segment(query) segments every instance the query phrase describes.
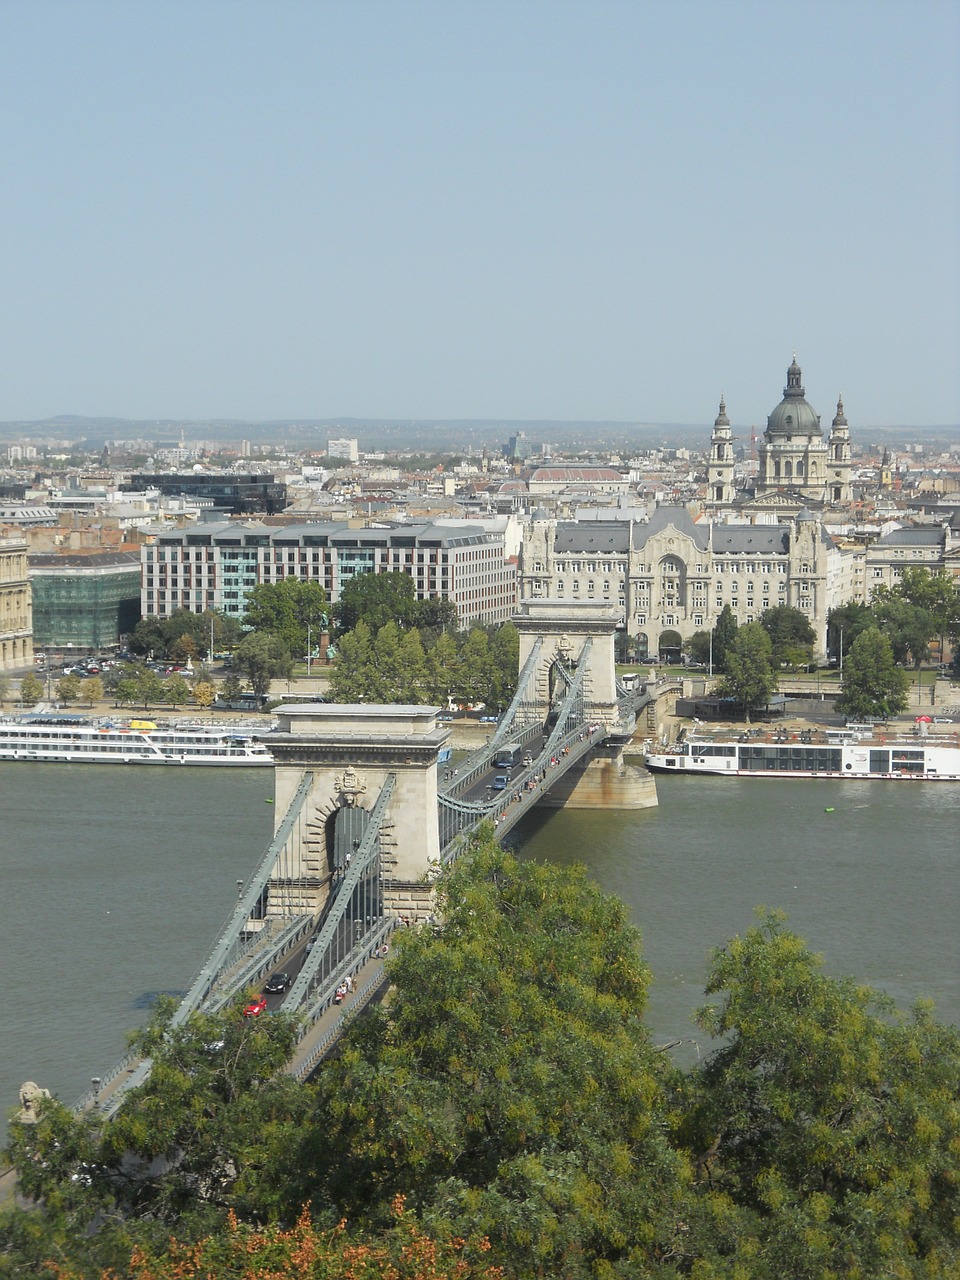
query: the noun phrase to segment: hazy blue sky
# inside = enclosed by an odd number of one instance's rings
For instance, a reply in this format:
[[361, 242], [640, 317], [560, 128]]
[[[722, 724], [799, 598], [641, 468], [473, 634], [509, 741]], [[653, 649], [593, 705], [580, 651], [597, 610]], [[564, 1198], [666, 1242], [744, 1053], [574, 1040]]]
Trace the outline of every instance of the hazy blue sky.
[[841, 390], [851, 425], [960, 423], [960, 5], [930, 0], [807, 3], [665, 0], [371, 2], [0, 0], [0, 154], [3, 316], [0, 332], [0, 420], [72, 413], [150, 418], [363, 416], [712, 422], [721, 391], [734, 424], [761, 423], [777, 401], [795, 349], [810, 400], [828, 424]]

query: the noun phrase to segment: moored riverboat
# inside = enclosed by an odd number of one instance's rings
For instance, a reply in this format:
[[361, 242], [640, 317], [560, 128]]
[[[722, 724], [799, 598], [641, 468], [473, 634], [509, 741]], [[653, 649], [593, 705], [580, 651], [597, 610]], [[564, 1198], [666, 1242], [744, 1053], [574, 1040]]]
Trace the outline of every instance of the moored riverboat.
[[56, 713], [0, 718], [0, 762], [180, 765], [267, 767], [275, 764], [272, 755], [249, 728], [227, 727], [183, 721], [156, 722], [144, 719], [96, 718]]
[[846, 740], [845, 733], [805, 734], [801, 738], [779, 735], [760, 739], [747, 733], [736, 738], [694, 737], [645, 753], [645, 764], [650, 771], [678, 775], [886, 780], [960, 781], [960, 746], [958, 742], [921, 736], [901, 739], [884, 735]]

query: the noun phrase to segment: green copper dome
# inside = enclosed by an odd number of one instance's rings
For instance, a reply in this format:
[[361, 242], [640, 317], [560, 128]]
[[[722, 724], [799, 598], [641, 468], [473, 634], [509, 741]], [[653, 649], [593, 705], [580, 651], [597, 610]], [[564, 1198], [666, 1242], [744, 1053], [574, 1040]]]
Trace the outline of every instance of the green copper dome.
[[820, 417], [806, 400], [802, 383], [802, 373], [795, 356], [787, 372], [787, 382], [782, 400], [768, 417], [765, 435], [769, 437], [804, 436], [821, 436]]

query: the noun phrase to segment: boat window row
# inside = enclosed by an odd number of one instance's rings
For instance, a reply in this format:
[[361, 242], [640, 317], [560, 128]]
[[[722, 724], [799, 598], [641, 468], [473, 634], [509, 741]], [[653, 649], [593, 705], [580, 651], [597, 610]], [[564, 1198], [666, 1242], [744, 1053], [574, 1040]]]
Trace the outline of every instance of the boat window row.
[[740, 769], [752, 771], [773, 771], [784, 772], [793, 771], [814, 772], [840, 772], [842, 767], [842, 750], [826, 746], [780, 746], [749, 745], [740, 747]]
[[732, 744], [696, 743], [691, 745], [691, 753], [695, 759], [703, 757], [726, 757], [731, 758], [736, 756], [736, 745]]

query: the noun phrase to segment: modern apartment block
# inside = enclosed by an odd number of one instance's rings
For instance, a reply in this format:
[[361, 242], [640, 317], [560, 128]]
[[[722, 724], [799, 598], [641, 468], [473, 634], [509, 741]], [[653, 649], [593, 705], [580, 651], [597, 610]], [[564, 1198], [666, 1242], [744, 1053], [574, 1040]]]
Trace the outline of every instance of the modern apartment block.
[[162, 532], [141, 549], [141, 607], [143, 615], [169, 616], [180, 608], [200, 612], [211, 608], [236, 616], [244, 614], [248, 593], [258, 584], [272, 584], [291, 576], [322, 584], [331, 603], [336, 603], [344, 584], [359, 573], [405, 571], [413, 579], [418, 600], [442, 596], [455, 604], [460, 625], [500, 623], [512, 617], [518, 602], [517, 560], [507, 557], [504, 535], [467, 523], [408, 523], [377, 527], [349, 528], [340, 522], [271, 527], [256, 523], [232, 522]]

